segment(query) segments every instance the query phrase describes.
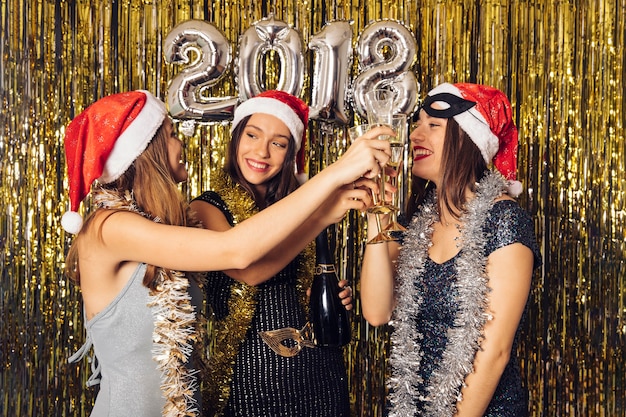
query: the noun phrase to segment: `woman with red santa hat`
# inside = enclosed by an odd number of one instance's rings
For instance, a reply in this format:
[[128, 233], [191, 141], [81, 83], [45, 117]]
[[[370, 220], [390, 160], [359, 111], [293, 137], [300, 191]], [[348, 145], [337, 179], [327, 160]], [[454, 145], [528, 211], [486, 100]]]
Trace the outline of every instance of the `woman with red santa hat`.
[[[322, 228], [317, 216], [324, 212], [324, 207], [260, 261], [245, 269], [209, 273], [206, 294], [213, 322], [207, 384], [209, 415], [271, 417], [289, 416], [332, 417], [348, 416], [350, 411], [346, 371], [341, 348], [317, 348], [306, 338], [307, 308], [307, 290], [312, 282], [315, 254], [311, 242]], [[190, 204], [205, 227], [214, 230], [228, 230], [245, 219], [285, 198], [296, 190], [306, 179], [303, 168], [309, 107], [300, 99], [283, 91], [269, 90], [245, 101], [235, 109], [225, 169], [214, 173], [211, 179], [212, 190], [204, 193]], [[346, 306], [351, 309], [350, 289], [340, 293]], [[288, 341], [271, 339], [274, 334], [287, 335]], [[364, 185], [367, 179], [360, 179], [358, 185]]]
[[[80, 113], [66, 128], [65, 141], [71, 210], [63, 216], [61, 223], [65, 231], [77, 234], [66, 259], [66, 272], [81, 288], [86, 324], [86, 343], [69, 361], [79, 361], [93, 346], [92, 375], [87, 385], [101, 384], [91, 416], [197, 416], [202, 408], [197, 372], [203, 368], [194, 346], [202, 337], [197, 314], [202, 303], [201, 280], [196, 274], [180, 272], [247, 268], [283, 242], [322, 206], [328, 210], [316, 216], [319, 229], [340, 220], [348, 209], [364, 209], [370, 202], [367, 190], [351, 188], [355, 179], [376, 175], [389, 158], [389, 149], [378, 141], [363, 138], [337, 161], [289, 196], [231, 230], [217, 232], [189, 226], [199, 226], [176, 184], [187, 179], [187, 172], [181, 160], [181, 144], [166, 113], [164, 104], [147, 91], [134, 91], [105, 96]], [[81, 201], [90, 195], [94, 206], [84, 223], [78, 212]]]
[[[389, 416], [526, 416], [528, 411], [527, 395], [523, 390], [516, 354], [518, 332], [527, 301], [534, 267], [541, 262], [530, 216], [513, 200], [521, 191], [521, 184], [516, 181], [517, 131], [512, 119], [510, 103], [501, 91], [485, 85], [444, 83], [430, 91], [422, 104], [415, 127], [410, 136], [413, 157], [412, 168], [413, 179], [407, 212], [410, 223], [398, 242], [388, 242], [367, 246], [363, 260], [361, 279], [361, 296], [363, 315], [373, 326], [392, 322], [390, 368]], [[371, 218], [367, 233], [373, 237], [377, 230]]]

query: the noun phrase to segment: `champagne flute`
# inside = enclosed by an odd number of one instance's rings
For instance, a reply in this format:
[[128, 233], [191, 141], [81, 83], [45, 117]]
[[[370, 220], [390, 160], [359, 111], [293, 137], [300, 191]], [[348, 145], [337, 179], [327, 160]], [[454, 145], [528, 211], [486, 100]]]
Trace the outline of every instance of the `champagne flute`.
[[393, 231], [407, 231], [397, 220], [397, 212], [400, 210], [399, 205], [399, 194], [397, 189], [398, 185], [398, 176], [400, 172], [398, 169], [403, 158], [405, 145], [407, 141], [408, 132], [407, 127], [407, 116], [404, 114], [395, 114], [392, 119], [392, 128], [397, 135], [389, 138], [391, 150], [391, 157], [387, 164], [388, 165], [395, 169], [398, 175], [390, 177], [390, 183], [397, 190], [392, 193], [392, 204], [394, 208], [391, 212], [391, 216], [390, 223], [383, 229], [388, 232]]
[[[386, 126], [392, 128], [393, 114], [393, 106], [395, 98], [395, 93], [387, 89], [375, 89], [365, 94], [365, 104], [369, 127]], [[393, 209], [392, 205], [386, 204], [385, 199], [385, 182], [386, 180], [384, 170], [381, 170], [379, 181], [380, 194], [379, 198], [375, 199], [375, 205], [368, 210], [373, 213], [384, 214], [390, 213]], [[378, 140], [389, 140], [389, 135], [382, 135], [378, 136]]]
[[391, 127], [392, 122], [395, 94], [393, 91], [386, 89], [375, 89], [365, 94], [365, 105], [368, 122], [371, 128], [381, 125]]
[[[381, 243], [385, 241], [389, 241], [394, 239], [386, 232], [382, 228], [380, 217], [382, 213], [379, 211], [372, 211], [375, 216], [378, 229], [378, 234], [374, 238], [367, 242], [368, 244], [375, 243]], [[361, 124], [352, 127], [348, 129], [348, 134], [351, 142], [352, 142], [367, 132], [371, 127], [367, 124]], [[379, 202], [379, 196], [376, 192], [372, 192], [372, 197], [375, 207]]]

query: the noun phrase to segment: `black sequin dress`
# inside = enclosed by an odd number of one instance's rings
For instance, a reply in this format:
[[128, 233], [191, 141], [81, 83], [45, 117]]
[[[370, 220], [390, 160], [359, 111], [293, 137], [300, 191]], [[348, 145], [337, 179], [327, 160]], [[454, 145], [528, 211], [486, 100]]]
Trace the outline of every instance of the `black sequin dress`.
[[[423, 395], [434, 371], [442, 360], [442, 356], [447, 344], [447, 331], [453, 326], [457, 310], [455, 299], [456, 266], [455, 261], [460, 254], [440, 265], [426, 257], [423, 276], [415, 278], [415, 288], [423, 295], [423, 307], [417, 317], [417, 331], [423, 335], [421, 348], [424, 355], [421, 362], [420, 374], [425, 382], [418, 385]], [[518, 242], [530, 248], [535, 256], [535, 266], [539, 264], [540, 256], [534, 233], [533, 223], [529, 215], [515, 201], [503, 200], [495, 203], [490, 211], [483, 230], [488, 237], [485, 257], [500, 248]], [[527, 392], [523, 387], [518, 358], [516, 354], [519, 335], [518, 327], [509, 362], [505, 369], [485, 415], [491, 417], [519, 417], [527, 415], [528, 401]], [[424, 405], [418, 399], [418, 409]]]
[[[301, 254], [275, 276], [254, 288], [252, 303], [240, 304], [236, 312], [232, 299], [248, 287], [219, 272], [208, 273], [206, 287], [207, 303], [213, 318], [214, 332], [218, 339], [238, 330], [229, 319], [244, 313], [251, 317], [244, 337], [234, 355], [234, 367], [219, 365], [210, 370], [215, 377], [208, 384], [229, 384], [229, 387], [218, 387], [216, 398], [204, 399], [211, 402], [209, 415], [264, 417], [296, 416], [303, 417], [334, 417], [349, 416], [350, 410], [347, 377], [342, 349], [304, 348], [294, 357], [283, 357], [274, 352], [261, 339], [259, 332], [289, 327], [300, 329], [307, 323], [306, 311], [303, 305], [302, 290], [299, 286], [297, 278]], [[233, 217], [218, 194], [207, 192], [198, 198], [218, 207], [233, 225]], [[228, 346], [219, 347], [219, 342], [213, 349], [217, 357], [225, 352], [215, 352], [216, 349], [229, 350]], [[209, 357], [209, 367], [213, 363]], [[245, 312], [240, 311], [243, 304]]]

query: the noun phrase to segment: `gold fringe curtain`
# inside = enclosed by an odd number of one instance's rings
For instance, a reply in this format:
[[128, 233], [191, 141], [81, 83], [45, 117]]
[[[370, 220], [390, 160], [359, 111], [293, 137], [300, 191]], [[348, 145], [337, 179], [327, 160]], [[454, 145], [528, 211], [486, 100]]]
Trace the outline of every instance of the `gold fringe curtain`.
[[[519, 176], [526, 188], [520, 202], [532, 213], [545, 260], [535, 277], [520, 352], [530, 394], [532, 416], [626, 416], [626, 387], [625, 212], [626, 193], [624, 115], [626, 0], [588, 2], [560, 0], [476, 1], [284, 1], [268, 2], [167, 0], [162, 1], [0, 0], [0, 261], [3, 265], [0, 286], [0, 416], [37, 415], [84, 416], [90, 411], [95, 390], [83, 388], [89, 373], [89, 364], [69, 365], [65, 361], [84, 341], [80, 291], [63, 276], [63, 261], [69, 242], [58, 222], [67, 205], [66, 184], [62, 139], [68, 120], [99, 97], [118, 91], [145, 88], [164, 98], [170, 80], [180, 70], [164, 61], [161, 42], [176, 24], [192, 19], [208, 20], [225, 34], [236, 54], [238, 38], [247, 28], [271, 14], [299, 30], [304, 45], [331, 20], [352, 20], [355, 41], [368, 23], [386, 18], [402, 22], [416, 37], [418, 54], [414, 69], [424, 93], [437, 83], [469, 81], [494, 85], [508, 94], [514, 106], [520, 133]], [[346, 351], [354, 416], [381, 416], [384, 402], [388, 336], [386, 327], [372, 328], [360, 317], [356, 300], [355, 339]], [[228, 127], [223, 123], [197, 124], [193, 136], [186, 138], [190, 180], [182, 189], [190, 198], [208, 186], [209, 171], [222, 164]], [[358, 261], [364, 238], [359, 216], [351, 213], [333, 233], [340, 272], [358, 289]], [[345, 150], [342, 127], [313, 122], [311, 168], [313, 173]], [[215, 96], [238, 95], [232, 68], [210, 92]], [[305, 77], [305, 100], [311, 92], [311, 73]], [[304, 48], [310, 73], [311, 52]]]

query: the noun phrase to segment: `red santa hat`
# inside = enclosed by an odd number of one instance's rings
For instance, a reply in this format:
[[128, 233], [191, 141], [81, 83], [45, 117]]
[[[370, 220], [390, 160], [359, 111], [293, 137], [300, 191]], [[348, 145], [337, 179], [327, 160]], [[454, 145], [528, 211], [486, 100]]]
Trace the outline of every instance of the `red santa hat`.
[[[512, 118], [512, 112], [510, 102], [504, 93], [490, 86], [466, 83], [453, 84], [443, 83], [431, 90], [428, 94], [425, 105], [437, 102], [443, 110], [426, 110], [429, 115], [436, 117], [452, 117], [468, 135], [480, 150], [483, 157], [487, 164], [493, 163], [496, 168], [509, 182], [509, 194], [517, 196], [522, 192], [522, 184], [516, 180], [517, 166], [518, 133]], [[442, 112], [445, 116], [436, 116], [436, 112]], [[455, 101], [454, 96], [463, 100]]]
[[231, 133], [245, 117], [258, 113], [268, 114], [278, 118], [286, 125], [294, 139], [296, 150], [296, 174], [300, 182], [306, 181], [307, 175], [304, 168], [305, 162], [305, 155], [306, 129], [308, 122], [309, 107], [306, 103], [297, 97], [283, 91], [277, 90], [267, 90], [245, 101], [236, 107], [231, 127]]
[[61, 225], [68, 232], [74, 234], [80, 231], [83, 220], [78, 211], [81, 202], [89, 193], [95, 179], [102, 183], [110, 183], [119, 178], [145, 149], [165, 119], [166, 113], [164, 103], [146, 91], [139, 90], [115, 94], [104, 97], [92, 104], [72, 120], [65, 131], [65, 143], [66, 161], [68, 169], [69, 193], [71, 209], [63, 215]]

